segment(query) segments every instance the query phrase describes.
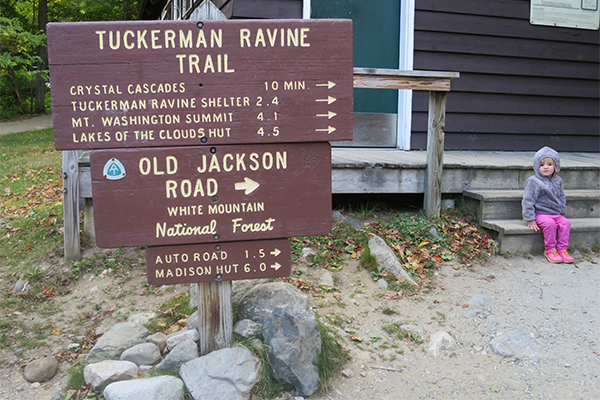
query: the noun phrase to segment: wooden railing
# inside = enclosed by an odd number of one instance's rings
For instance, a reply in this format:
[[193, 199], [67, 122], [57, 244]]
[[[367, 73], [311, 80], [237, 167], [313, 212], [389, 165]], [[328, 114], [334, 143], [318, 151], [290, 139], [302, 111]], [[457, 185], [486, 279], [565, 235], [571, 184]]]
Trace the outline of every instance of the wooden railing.
[[419, 71], [409, 71], [388, 69], [354, 68], [354, 88], [386, 89], [427, 90], [429, 94], [427, 143], [427, 169], [424, 196], [424, 209], [428, 217], [439, 216], [441, 208], [441, 192], [443, 161], [446, 100], [446, 92], [450, 91], [451, 79], [459, 78], [459, 72]]
[[[424, 208], [427, 216], [439, 216], [441, 205], [441, 189], [444, 140], [446, 94], [450, 89], [450, 80], [459, 77], [459, 72], [411, 71], [364, 68], [354, 68], [354, 88], [429, 90], [429, 99], [427, 149], [427, 169], [424, 199]], [[93, 204], [92, 200], [91, 177], [89, 163], [89, 152], [85, 152], [81, 157], [81, 151], [63, 151], [63, 168], [64, 186], [63, 201], [64, 223], [64, 247], [66, 260], [74, 260], [80, 258], [80, 242], [78, 205], [80, 196], [85, 199], [84, 222], [84, 230], [94, 241]]]

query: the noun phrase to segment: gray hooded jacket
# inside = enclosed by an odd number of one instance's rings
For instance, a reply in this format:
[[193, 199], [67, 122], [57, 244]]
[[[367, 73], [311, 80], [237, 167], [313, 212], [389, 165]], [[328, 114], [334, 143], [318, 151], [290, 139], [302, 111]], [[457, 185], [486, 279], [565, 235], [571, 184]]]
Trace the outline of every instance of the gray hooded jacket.
[[[535, 215], [540, 214], [559, 214], [564, 215], [567, 210], [562, 178], [557, 175], [560, 169], [560, 161], [558, 153], [552, 148], [545, 146], [534, 155], [533, 166], [535, 174], [526, 180], [524, 195], [522, 202], [522, 216], [525, 221], [531, 221], [535, 219]], [[551, 158], [555, 161], [556, 167], [554, 175], [550, 178], [544, 177], [539, 170], [540, 161], [546, 158]]]

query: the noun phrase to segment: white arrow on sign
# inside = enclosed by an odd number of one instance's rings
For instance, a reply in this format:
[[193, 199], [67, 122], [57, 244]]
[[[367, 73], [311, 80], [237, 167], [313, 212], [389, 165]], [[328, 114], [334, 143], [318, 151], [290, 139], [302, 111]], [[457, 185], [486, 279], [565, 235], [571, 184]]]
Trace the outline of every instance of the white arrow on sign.
[[333, 97], [329, 95], [327, 99], [316, 99], [317, 102], [327, 102], [328, 105], [336, 101], [336, 98]]
[[328, 119], [330, 119], [338, 114], [335, 113], [330, 111], [329, 110], [327, 114], [316, 114], [316, 116], [321, 117], [328, 117]]
[[243, 182], [239, 182], [235, 183], [235, 190], [244, 190], [246, 195], [250, 194], [260, 186], [260, 184], [251, 179], [247, 177], [245, 177]]
[[337, 85], [334, 82], [328, 81], [328, 83], [324, 84], [317, 84], [314, 86], [327, 86], [328, 89], [330, 89], [335, 86]]
[[280, 269], [281, 268], [281, 264], [280, 264], [276, 262], [276, 263], [270, 266], [272, 268], [276, 270]]
[[270, 254], [276, 257], [282, 252], [280, 250], [276, 248], [275, 250], [274, 248], [274, 250], [270, 252]]
[[336, 130], [337, 129], [331, 126], [328, 126], [328, 128], [320, 129], [316, 129], [314, 130], [319, 131], [328, 132], [326, 133], [330, 134]]

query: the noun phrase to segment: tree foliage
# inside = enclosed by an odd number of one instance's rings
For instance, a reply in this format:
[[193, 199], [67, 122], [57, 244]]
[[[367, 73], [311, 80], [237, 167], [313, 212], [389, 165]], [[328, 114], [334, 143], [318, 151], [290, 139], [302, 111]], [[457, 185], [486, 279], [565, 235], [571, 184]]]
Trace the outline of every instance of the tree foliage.
[[31, 87], [32, 81], [38, 73], [45, 73], [42, 71], [35, 71], [34, 66], [42, 61], [37, 54], [38, 49], [45, 41], [45, 35], [40, 33], [32, 33], [25, 30], [17, 17], [11, 19], [0, 17], [0, 71], [2, 78], [0, 82], [0, 101], [4, 112], [15, 110], [25, 114], [31, 109], [23, 99], [23, 87]]
[[0, 118], [7, 118], [36, 111], [43, 112], [44, 108], [43, 100], [46, 91], [47, 69], [47, 57], [45, 49], [45, 23], [51, 22], [106, 21], [135, 19], [138, 14], [140, 0], [0, 0], [0, 81]]

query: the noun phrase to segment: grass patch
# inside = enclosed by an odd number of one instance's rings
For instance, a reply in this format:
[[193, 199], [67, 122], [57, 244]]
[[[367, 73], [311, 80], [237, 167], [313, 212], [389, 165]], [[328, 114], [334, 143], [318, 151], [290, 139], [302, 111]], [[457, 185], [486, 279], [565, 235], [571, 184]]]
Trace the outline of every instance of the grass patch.
[[[54, 250], [62, 244], [62, 236], [58, 232], [62, 219], [62, 197], [61, 154], [53, 148], [53, 130], [47, 129], [38, 131], [10, 134], [0, 136], [0, 234], [3, 238], [0, 242], [0, 262], [9, 267], [4, 271], [11, 276], [19, 276], [27, 273], [21, 265], [46, 259]], [[29, 274], [35, 274], [35, 270], [31, 270]]]
[[190, 298], [189, 292], [187, 293], [174, 296], [160, 306], [160, 313], [158, 317], [152, 319], [149, 323], [145, 325], [149, 330], [151, 332], [164, 331], [168, 328], [176, 325], [178, 321], [187, 318], [197, 310], [189, 306]]
[[319, 323], [319, 328], [321, 333], [322, 345], [318, 360], [319, 374], [321, 382], [319, 392], [327, 392], [331, 390], [331, 383], [334, 377], [339, 376], [339, 375], [345, 364], [349, 359], [349, 353], [341, 345], [334, 334], [325, 326]]

